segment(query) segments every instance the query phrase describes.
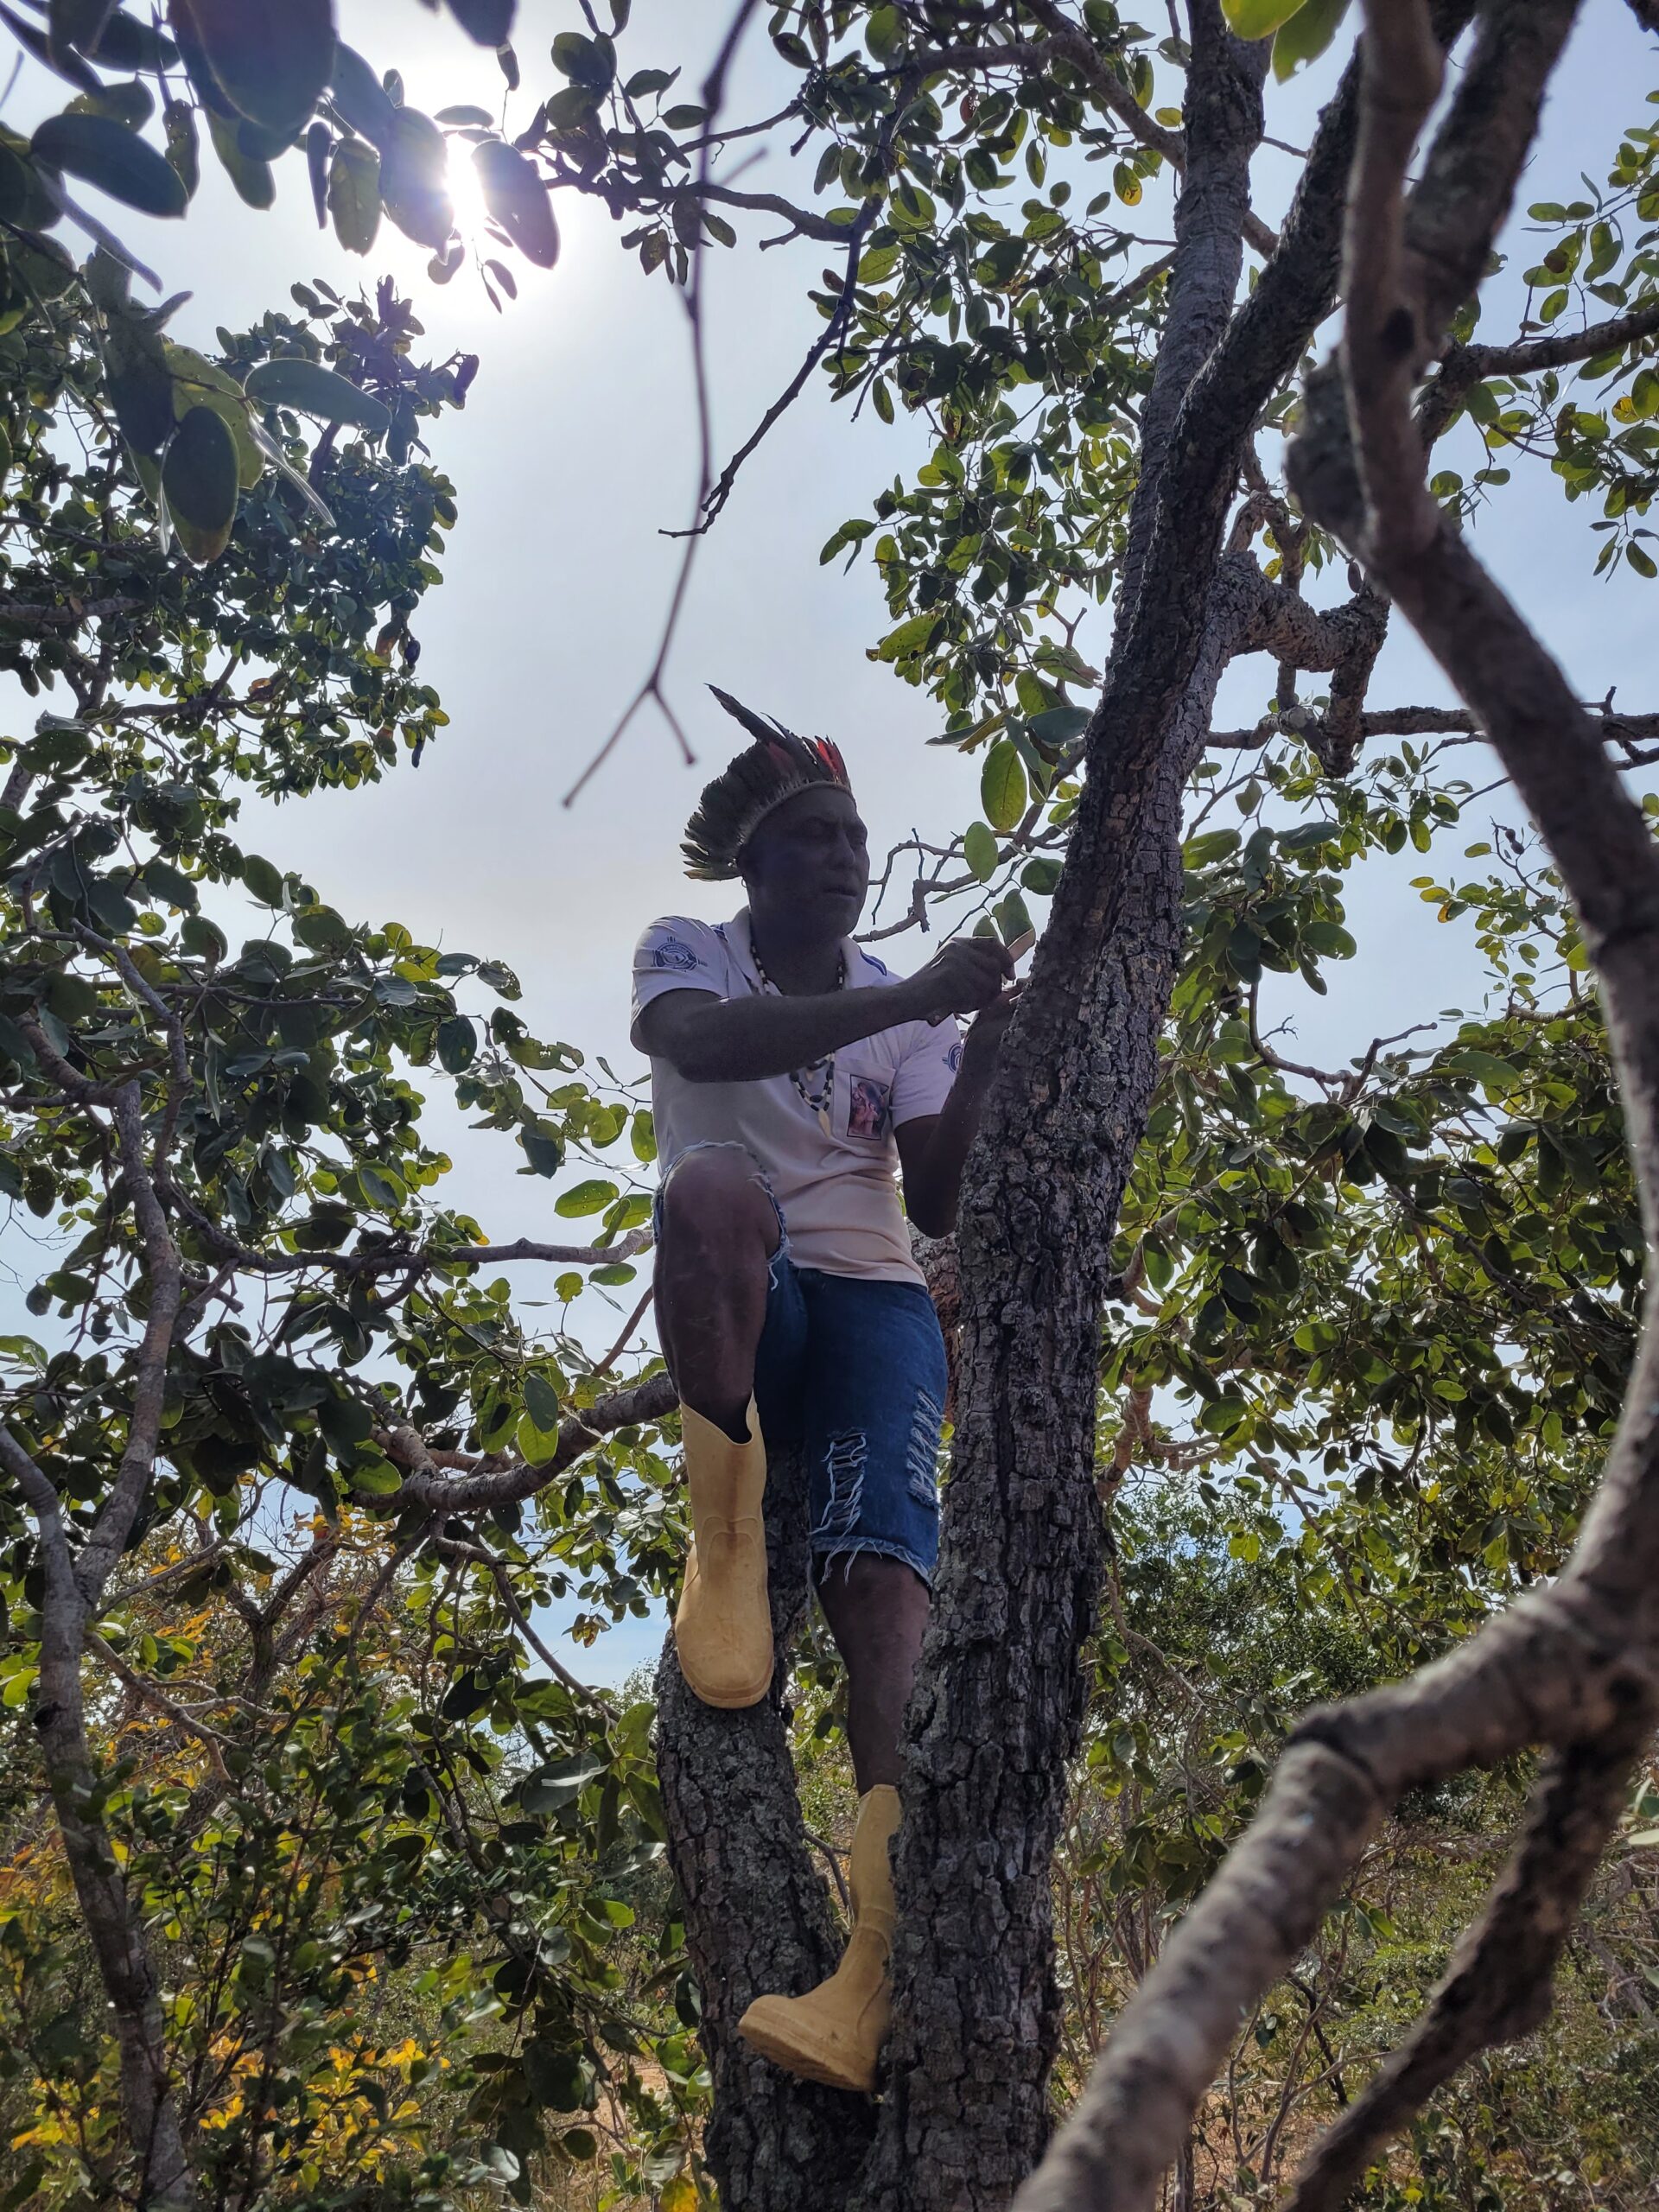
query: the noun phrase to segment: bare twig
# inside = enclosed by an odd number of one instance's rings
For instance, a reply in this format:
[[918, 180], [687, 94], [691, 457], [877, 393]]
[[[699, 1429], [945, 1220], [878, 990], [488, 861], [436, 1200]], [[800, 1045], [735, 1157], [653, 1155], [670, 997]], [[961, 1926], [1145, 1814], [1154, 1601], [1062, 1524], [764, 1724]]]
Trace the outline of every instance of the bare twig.
[[[683, 760], [690, 766], [696, 757], [664, 690], [664, 679], [700, 543], [695, 531], [709, 493], [712, 474], [712, 436], [702, 315], [702, 276], [707, 244], [700, 228], [690, 251], [691, 264], [683, 296], [690, 335], [698, 429], [698, 481], [692, 509], [693, 530], [686, 542], [652, 663], [645, 678], [616, 723], [562, 799], [569, 808], [620, 741], [639, 711], [653, 701], [678, 741]], [[702, 88], [702, 102], [709, 130], [700, 153], [696, 191], [700, 200], [707, 195], [717, 140], [715, 134], [724, 99], [728, 72], [759, 0], [740, 0]]]

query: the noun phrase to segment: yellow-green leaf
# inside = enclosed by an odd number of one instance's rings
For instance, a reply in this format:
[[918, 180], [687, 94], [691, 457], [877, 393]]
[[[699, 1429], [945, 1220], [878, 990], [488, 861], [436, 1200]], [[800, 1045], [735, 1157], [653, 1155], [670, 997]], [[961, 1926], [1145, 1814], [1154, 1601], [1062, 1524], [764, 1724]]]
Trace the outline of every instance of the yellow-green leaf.
[[239, 488], [247, 493], [258, 484], [265, 466], [264, 456], [251, 435], [245, 397], [231, 375], [193, 349], [163, 340], [164, 354], [173, 378], [173, 402], [175, 419], [181, 421], [193, 405], [204, 405], [218, 414], [230, 429], [237, 451]]
[[579, 1217], [598, 1212], [618, 1196], [616, 1185], [597, 1178], [581, 1182], [564, 1192], [555, 1202], [555, 1211], [566, 1218]]
[[1303, 0], [1222, 0], [1223, 11], [1231, 29], [1243, 39], [1257, 40], [1273, 35], [1299, 10]]
[[336, 234], [343, 247], [354, 253], [365, 254], [372, 245], [380, 223], [379, 156], [373, 148], [359, 139], [341, 140], [334, 148], [328, 172], [327, 204]]
[[1027, 775], [1018, 751], [1011, 739], [998, 740], [988, 753], [982, 774], [982, 803], [991, 828], [1005, 833], [1015, 828], [1027, 805]]
[[969, 826], [963, 838], [963, 856], [968, 868], [980, 882], [988, 882], [995, 872], [999, 856], [999, 847], [995, 835], [985, 823], [976, 821]]
[[1308, 0], [1282, 23], [1274, 35], [1271, 63], [1275, 79], [1281, 83], [1289, 79], [1298, 69], [1317, 59], [1329, 48], [1347, 12], [1351, 0]]
[[333, 370], [302, 357], [282, 357], [259, 364], [247, 374], [245, 388], [248, 397], [262, 405], [286, 406], [329, 421], [352, 425], [378, 435], [388, 428], [391, 416], [385, 404]]
[[219, 414], [207, 405], [190, 407], [170, 439], [162, 464], [162, 486], [168, 515], [182, 547], [192, 562], [201, 566], [219, 556], [228, 542], [237, 512], [238, 489], [237, 447], [230, 429]]

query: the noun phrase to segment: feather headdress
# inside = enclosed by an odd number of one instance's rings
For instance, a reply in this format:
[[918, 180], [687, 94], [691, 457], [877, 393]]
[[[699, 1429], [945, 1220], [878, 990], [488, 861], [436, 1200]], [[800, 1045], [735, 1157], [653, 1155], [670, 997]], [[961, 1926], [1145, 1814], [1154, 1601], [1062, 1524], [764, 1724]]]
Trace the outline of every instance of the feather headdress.
[[850, 793], [850, 785], [840, 750], [828, 739], [804, 740], [776, 721], [760, 717], [717, 686], [709, 686], [720, 703], [756, 740], [707, 785], [688, 823], [682, 848], [690, 876], [706, 880], [728, 880], [740, 874], [739, 858], [761, 822], [782, 803], [816, 785], [830, 785]]

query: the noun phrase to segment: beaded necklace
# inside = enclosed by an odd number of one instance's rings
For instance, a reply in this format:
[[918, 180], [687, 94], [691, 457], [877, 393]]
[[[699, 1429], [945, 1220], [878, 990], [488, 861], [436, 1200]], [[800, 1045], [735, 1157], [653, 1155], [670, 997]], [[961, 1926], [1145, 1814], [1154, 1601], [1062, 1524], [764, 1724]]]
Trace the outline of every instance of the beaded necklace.
[[[815, 1114], [826, 1135], [834, 1135], [831, 1114], [834, 1100], [836, 1056], [833, 1052], [804, 1068], [790, 1071], [790, 1080], [804, 1104]], [[751, 927], [749, 938], [751, 957], [762, 993], [785, 995], [765, 969]], [[846, 988], [847, 964], [844, 949], [839, 951], [837, 975], [833, 988], [837, 991]]]

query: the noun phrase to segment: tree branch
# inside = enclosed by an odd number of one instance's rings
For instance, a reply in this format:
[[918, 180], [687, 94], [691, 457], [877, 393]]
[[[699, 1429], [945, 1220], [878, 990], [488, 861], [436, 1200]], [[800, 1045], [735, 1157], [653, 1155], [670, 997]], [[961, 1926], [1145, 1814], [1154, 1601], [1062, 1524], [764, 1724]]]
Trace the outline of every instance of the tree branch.
[[[561, 1422], [556, 1450], [547, 1460], [457, 1476], [441, 1474], [421, 1443], [418, 1458], [404, 1445], [403, 1463], [411, 1468], [397, 1496], [402, 1503], [418, 1506], [432, 1515], [463, 1514], [527, 1498], [543, 1488], [603, 1437], [619, 1428], [662, 1420], [677, 1406], [677, 1392], [665, 1371], [626, 1389], [607, 1395], [581, 1414], [571, 1414]], [[395, 1459], [399, 1457], [398, 1438], [406, 1432], [392, 1432], [389, 1450]]]
[[1541, 2024], [1548, 2012], [1554, 1972], [1601, 1856], [1627, 1802], [1627, 1785], [1648, 1733], [1648, 1721], [1638, 1708], [1603, 1740], [1573, 1745], [1554, 1761], [1535, 1792], [1525, 1836], [1478, 1923], [1465, 1932], [1444, 1978], [1404, 2042], [1313, 2148], [1297, 2176], [1284, 2212], [1338, 2212], [1376, 2154], [1466, 2061], [1483, 2049], [1522, 2038]]
[[[1138, 143], [1160, 155], [1184, 175], [1187, 156], [1186, 135], [1164, 127], [1142, 108], [1127, 86], [1114, 74], [1085, 32], [1067, 19], [1054, 0], [1027, 0], [1027, 10], [1050, 33], [1049, 46], [1030, 48], [1033, 60], [1040, 56], [1045, 71], [1057, 58], [1071, 63], [1103, 105]], [[1248, 244], [1265, 257], [1276, 251], [1280, 235], [1246, 207], [1243, 218], [1243, 234]]]
[[221, 1732], [197, 1720], [164, 1694], [154, 1681], [135, 1670], [102, 1636], [89, 1628], [86, 1633], [86, 1645], [139, 1698], [207, 1748], [220, 1779], [230, 1779], [222, 1760], [223, 1750], [231, 1747], [233, 1740]]
[[[1436, 735], [1484, 739], [1485, 733], [1471, 711], [1465, 708], [1412, 707], [1365, 710], [1359, 717], [1362, 737]], [[1306, 741], [1306, 732], [1319, 726], [1319, 718], [1303, 708], [1288, 713], [1271, 715], [1252, 728], [1211, 731], [1206, 742], [1211, 749], [1253, 750], [1285, 734]], [[1630, 714], [1599, 709], [1594, 726], [1603, 741], [1630, 749], [1659, 742], [1659, 713]]]
[[846, 226], [837, 226], [775, 194], [747, 192], [709, 181], [695, 187], [696, 197], [742, 209], [773, 213], [789, 223], [795, 232], [823, 243], [843, 245], [849, 235]]
[[140, 1237], [149, 1299], [143, 1332], [134, 1360], [131, 1409], [128, 1420], [127, 1440], [116, 1478], [78, 1560], [76, 1577], [87, 1605], [94, 1608], [115, 1563], [122, 1554], [153, 1473], [163, 1409], [168, 1363], [183, 1288], [180, 1256], [168, 1229], [146, 1157], [139, 1086], [136, 1082], [121, 1084], [113, 1100], [113, 1114], [123, 1164]]

